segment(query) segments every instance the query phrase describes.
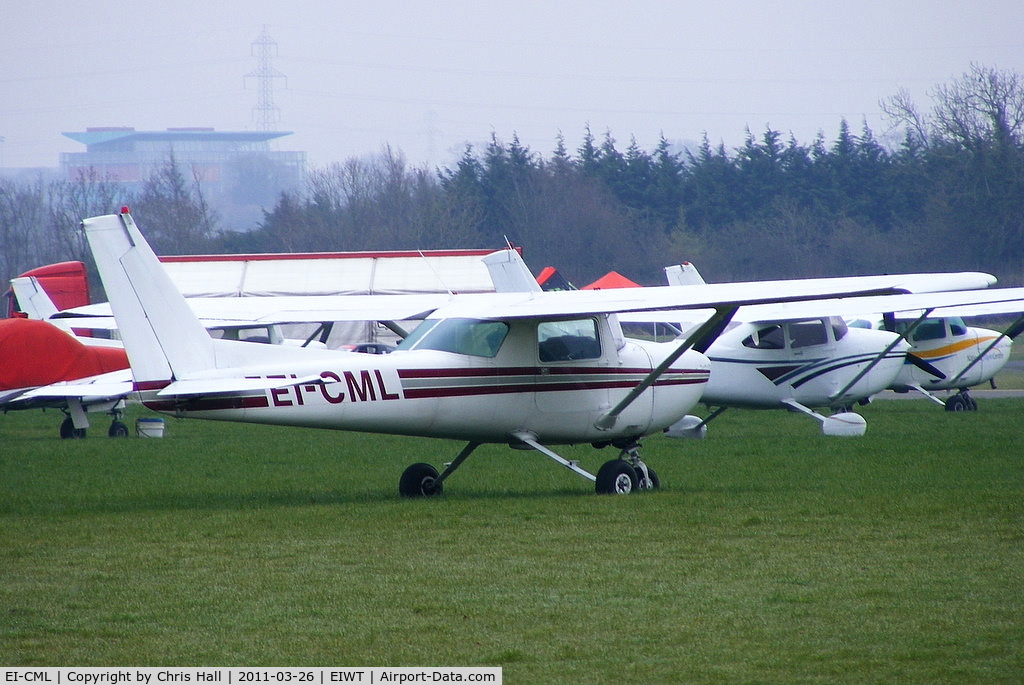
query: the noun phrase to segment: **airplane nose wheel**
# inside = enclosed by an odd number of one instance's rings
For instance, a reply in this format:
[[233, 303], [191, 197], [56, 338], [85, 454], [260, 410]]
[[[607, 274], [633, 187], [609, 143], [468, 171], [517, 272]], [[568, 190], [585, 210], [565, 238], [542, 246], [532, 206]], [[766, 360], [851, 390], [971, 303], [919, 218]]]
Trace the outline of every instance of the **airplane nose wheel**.
[[630, 494], [637, 485], [637, 474], [631, 465], [622, 459], [614, 459], [605, 463], [597, 473], [595, 484], [597, 494]]
[[945, 410], [952, 412], [977, 411], [978, 407], [976, 400], [965, 390], [962, 390], [945, 401]]
[[597, 473], [595, 487], [597, 494], [628, 494], [636, 490], [656, 490], [660, 485], [657, 474], [640, 459], [639, 452], [639, 444], [635, 443], [623, 449], [618, 458], [606, 462]]
[[422, 463], [417, 463], [408, 467], [403, 473], [400, 479], [399, 486], [400, 495], [404, 497], [422, 497], [433, 496], [442, 494], [443, 488], [443, 483], [436, 482], [440, 473], [430, 464]]

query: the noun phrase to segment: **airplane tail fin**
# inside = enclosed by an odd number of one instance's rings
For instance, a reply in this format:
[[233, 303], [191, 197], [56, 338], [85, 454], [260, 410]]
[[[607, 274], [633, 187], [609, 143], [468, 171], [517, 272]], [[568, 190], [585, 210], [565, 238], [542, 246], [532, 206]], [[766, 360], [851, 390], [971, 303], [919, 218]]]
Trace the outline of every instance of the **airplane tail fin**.
[[[46, 320], [59, 311], [36, 277], [32, 276], [23, 276], [11, 279], [11, 285], [21, 311], [28, 315], [30, 319]], [[70, 325], [65, 329], [70, 331]]]
[[135, 382], [139, 384], [185, 378], [205, 370], [217, 368], [213, 341], [173, 282], [140, 232], [125, 207], [120, 214], [102, 216], [83, 220], [82, 226], [88, 240], [130, 361]]
[[482, 258], [489, 271], [496, 292], [542, 292], [541, 287], [517, 251], [513, 249], [506, 249], [489, 254]]
[[688, 262], [681, 263], [683, 264], [669, 266], [664, 269], [667, 281], [669, 285], [706, 285], [705, 281], [693, 264]]

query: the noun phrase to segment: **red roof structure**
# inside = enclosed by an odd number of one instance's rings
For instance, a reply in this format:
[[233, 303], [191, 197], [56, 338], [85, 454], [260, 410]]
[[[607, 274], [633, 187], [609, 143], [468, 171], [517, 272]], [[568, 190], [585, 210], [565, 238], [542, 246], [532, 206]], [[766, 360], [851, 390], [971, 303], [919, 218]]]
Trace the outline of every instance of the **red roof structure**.
[[636, 283], [612, 270], [597, 280], [581, 288], [584, 290], [592, 290], [641, 287], [640, 284]]

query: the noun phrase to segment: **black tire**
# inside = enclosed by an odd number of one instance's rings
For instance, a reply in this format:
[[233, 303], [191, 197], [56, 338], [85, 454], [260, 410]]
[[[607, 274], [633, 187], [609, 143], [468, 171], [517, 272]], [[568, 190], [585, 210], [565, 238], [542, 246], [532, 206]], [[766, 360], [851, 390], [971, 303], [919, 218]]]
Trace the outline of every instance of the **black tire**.
[[945, 410], [951, 412], [962, 412], [970, 410], [970, 406], [966, 398], [960, 394], [956, 394], [949, 398], [945, 403]]
[[597, 473], [595, 485], [595, 489], [598, 494], [628, 494], [637, 488], [638, 479], [636, 472], [631, 465], [621, 459], [614, 459], [605, 463]]
[[108, 436], [114, 438], [129, 437], [129, 432], [128, 428], [122, 421], [113, 421], [108, 430]]
[[407, 468], [401, 476], [399, 484], [399, 494], [404, 497], [420, 497], [440, 495], [443, 491], [443, 483], [435, 483], [439, 473], [431, 464], [421, 463], [416, 463]]
[[648, 466], [647, 470], [651, 483], [650, 490], [658, 490], [660, 487], [660, 481], [657, 474], [653, 469]]
[[61, 439], [81, 439], [86, 437], [86, 429], [79, 429], [74, 427], [73, 421], [69, 416], [61, 423], [60, 430], [60, 435]]

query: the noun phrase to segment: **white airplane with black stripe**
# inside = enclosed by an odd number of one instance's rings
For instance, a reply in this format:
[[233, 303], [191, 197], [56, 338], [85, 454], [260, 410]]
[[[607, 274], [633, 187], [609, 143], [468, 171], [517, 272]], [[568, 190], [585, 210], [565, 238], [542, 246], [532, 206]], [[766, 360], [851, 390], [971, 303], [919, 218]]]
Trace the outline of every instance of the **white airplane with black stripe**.
[[[705, 350], [712, 363], [712, 374], [701, 402], [714, 409], [710, 416], [688, 430], [676, 431], [673, 437], [702, 437], [705, 425], [730, 407], [763, 409], [784, 408], [809, 415], [820, 421], [825, 435], [862, 435], [867, 427], [863, 418], [849, 410], [856, 404], [867, 404], [871, 397], [887, 389], [902, 391], [913, 389], [933, 398], [922, 386], [937, 389], [961, 389], [946, 405], [956, 411], [970, 400], [964, 388], [990, 379], [1006, 363], [1012, 339], [1024, 325], [1024, 317], [1018, 318], [1006, 333], [964, 326], [960, 316], [1021, 314], [1024, 304], [1014, 296], [1020, 289], [991, 289], [992, 303], [976, 302], [976, 294], [968, 294], [963, 307], [954, 305], [963, 295], [943, 295], [946, 306], [904, 310], [901, 298], [879, 301], [868, 297], [836, 304], [835, 313], [868, 315], [851, 323], [838, 316], [804, 318], [799, 305], [741, 308], [730, 327]], [[992, 275], [977, 273], [944, 274], [937, 282], [927, 274], [905, 274], [902, 287], [920, 293], [989, 287], [997, 281]], [[691, 263], [665, 268], [669, 284], [698, 286], [706, 283]], [[829, 408], [833, 413], [826, 417], [811, 408]]]
[[[433, 496], [481, 443], [498, 443], [535, 450], [592, 482], [600, 493], [624, 493], [658, 486], [657, 474], [640, 459], [640, 438], [677, 424], [698, 402], [710, 375], [710, 361], [697, 349], [722, 329], [740, 305], [899, 292], [886, 277], [782, 283], [752, 295], [747, 284], [727, 284], [700, 289], [665, 287], [620, 291], [304, 298], [284, 304], [266, 297], [264, 321], [331, 321], [357, 317], [393, 321], [427, 317], [391, 355], [357, 355], [317, 349], [257, 345], [211, 338], [184, 298], [177, 292], [125, 207], [121, 213], [86, 219], [83, 225], [130, 362], [136, 392], [146, 406], [175, 416], [463, 440], [466, 446], [442, 472], [423, 462], [408, 467], [398, 482], [402, 496]], [[617, 312], [699, 308], [709, 314], [705, 322], [683, 341], [656, 343], [626, 339], [618, 323]], [[593, 475], [555, 452], [551, 446], [587, 442], [618, 447], [620, 453]]]

